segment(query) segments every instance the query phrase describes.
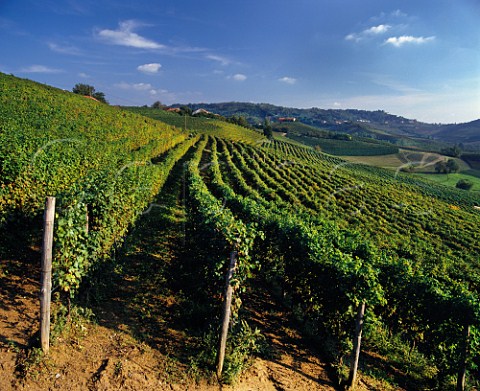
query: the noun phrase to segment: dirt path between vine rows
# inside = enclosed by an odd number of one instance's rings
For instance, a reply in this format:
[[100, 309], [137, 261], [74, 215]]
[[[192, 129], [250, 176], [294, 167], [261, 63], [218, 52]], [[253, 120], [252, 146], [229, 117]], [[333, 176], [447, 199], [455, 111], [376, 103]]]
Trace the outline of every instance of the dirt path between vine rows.
[[88, 321], [87, 311], [79, 315], [72, 314], [71, 327], [67, 325], [58, 332], [48, 357], [40, 358], [37, 339], [39, 303], [38, 240], [27, 237], [20, 227], [15, 227], [4, 241], [0, 262], [0, 390], [240, 390], [335, 390], [335, 385], [329, 376], [328, 364], [321, 360], [319, 354], [305, 343], [289, 319], [289, 315], [264, 288], [249, 290], [245, 304], [252, 326], [259, 328], [266, 339], [270, 352], [267, 357], [255, 357], [249, 369], [240, 377], [235, 385], [225, 386], [219, 385], [214, 376], [201, 370], [192, 354], [200, 336], [190, 334], [181, 314], [189, 304], [184, 301], [181, 285], [175, 279], [176, 264], [183, 261], [184, 231], [185, 218], [183, 204], [183, 160], [173, 170], [161, 194], [147, 214], [141, 217], [114, 264], [105, 266], [102, 272], [84, 291], [83, 299], [86, 307], [94, 311], [95, 321]]

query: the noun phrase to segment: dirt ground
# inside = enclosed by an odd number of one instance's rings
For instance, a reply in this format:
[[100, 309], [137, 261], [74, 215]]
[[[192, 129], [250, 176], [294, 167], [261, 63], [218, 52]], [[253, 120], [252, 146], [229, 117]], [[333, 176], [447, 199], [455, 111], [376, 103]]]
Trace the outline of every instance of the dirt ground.
[[[76, 324], [76, 331], [65, 341], [59, 336], [51, 348], [48, 356], [41, 359], [33, 341], [38, 327], [39, 287], [34, 266], [25, 262], [8, 259], [1, 259], [2, 275], [0, 282], [0, 390], [200, 390], [332, 390], [336, 389], [328, 375], [327, 366], [303, 344], [300, 336], [286, 325], [282, 313], [268, 307], [273, 303], [264, 303], [267, 307], [259, 310], [269, 314], [264, 321], [265, 335], [275, 354], [275, 359], [270, 360], [255, 358], [252, 365], [234, 386], [223, 386], [212, 380], [201, 379], [197, 382], [193, 370], [173, 357], [135, 339], [130, 333], [129, 326], [117, 321], [116, 329], [88, 322]], [[262, 322], [261, 313], [251, 308], [253, 317]], [[175, 330], [171, 329], [171, 337], [175, 339]]]

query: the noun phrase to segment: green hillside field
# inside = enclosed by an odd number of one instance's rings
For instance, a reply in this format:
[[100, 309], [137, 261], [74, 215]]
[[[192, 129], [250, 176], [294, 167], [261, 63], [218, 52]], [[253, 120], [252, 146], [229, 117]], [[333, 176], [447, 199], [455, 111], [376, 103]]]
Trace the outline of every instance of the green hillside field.
[[[51, 356], [43, 357], [34, 338], [36, 313], [33, 306], [26, 319], [22, 317], [23, 334], [9, 334], [12, 328], [0, 329], [2, 348], [11, 360], [11, 377], [22, 377], [34, 389], [51, 388], [68, 376], [55, 366], [56, 355], [62, 348], [67, 356], [82, 353], [92, 372], [85, 386], [96, 387], [109, 381], [118, 388], [128, 380], [127, 369], [139, 379], [182, 388], [203, 381], [209, 385], [234, 383], [259, 360], [269, 368], [279, 361], [292, 377], [300, 371], [290, 363], [300, 359], [313, 363], [328, 362], [328, 385], [347, 385], [356, 342], [360, 352], [360, 379], [375, 389], [455, 390], [460, 368], [466, 367], [467, 385], [473, 389], [480, 385], [480, 216], [477, 191], [462, 191], [401, 172], [351, 162], [296, 143], [265, 139], [261, 133], [218, 120], [189, 118], [149, 108], [119, 109], [44, 85], [0, 73], [0, 285], [3, 302], [1, 310], [7, 320], [17, 305], [14, 300], [37, 300], [35, 295], [20, 294], [23, 285], [35, 277], [21, 278], [23, 271], [33, 269], [40, 245], [43, 206], [46, 195], [57, 197], [53, 266], [54, 310], [52, 317], [53, 345]], [[112, 333], [93, 342], [110, 344], [92, 365], [91, 351], [83, 345], [95, 328], [84, 324], [94, 319]], [[227, 307], [231, 310], [223, 371], [217, 378], [220, 326]], [[135, 372], [130, 365], [141, 355], [150, 357], [143, 372]], [[361, 142], [344, 140], [350, 149], [361, 150]], [[393, 156], [386, 145], [376, 144], [384, 155]], [[230, 307], [225, 299], [230, 286], [233, 297]], [[316, 387], [323, 384], [316, 376], [308, 375]], [[305, 344], [301, 359], [296, 340]]]

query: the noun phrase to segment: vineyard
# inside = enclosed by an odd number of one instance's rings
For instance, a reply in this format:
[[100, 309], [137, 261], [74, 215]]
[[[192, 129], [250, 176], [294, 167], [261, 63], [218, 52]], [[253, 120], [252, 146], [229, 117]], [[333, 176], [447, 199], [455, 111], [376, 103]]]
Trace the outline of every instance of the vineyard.
[[[101, 287], [109, 269], [122, 269], [116, 264], [122, 257], [130, 262], [132, 249], [148, 239], [137, 232], [146, 232], [152, 246], [161, 247], [151, 230], [164, 222], [155, 216], [166, 208], [165, 196], [175, 195], [185, 223], [177, 232], [179, 268], [162, 275], [162, 264], [148, 266], [143, 277], [156, 282], [141, 289], [162, 289], [162, 285], [182, 285], [179, 311], [191, 340], [203, 341], [191, 360], [207, 379], [215, 369], [227, 271], [232, 258], [237, 261], [229, 285], [233, 291], [224, 373], [218, 375], [221, 382], [235, 382], [253, 356], [262, 356], [260, 331], [250, 326], [252, 315], [248, 307], [254, 293], [270, 292], [280, 307], [287, 308], [297, 328], [329, 362], [338, 385], [355, 384], [355, 377], [381, 379], [392, 389], [464, 389], [464, 381], [472, 390], [480, 385], [480, 247], [478, 194], [429, 183], [402, 173], [347, 162], [308, 147], [264, 139], [260, 133], [217, 120], [187, 118], [158, 111], [159, 121], [133, 112], [107, 106], [54, 88], [0, 74], [0, 235], [19, 227], [38, 236], [45, 197], [54, 195], [57, 200], [53, 270], [57, 304], [65, 307], [69, 318], [71, 307], [85, 302], [86, 293]], [[3, 262], [13, 247], [0, 239], [1, 281], [8, 281], [8, 265]], [[155, 335], [145, 324], [155, 317], [146, 313], [141, 319], [143, 335]], [[153, 294], [143, 291], [143, 307], [152, 309]], [[151, 223], [150, 232], [141, 228]], [[137, 285], [133, 277], [130, 290]]]

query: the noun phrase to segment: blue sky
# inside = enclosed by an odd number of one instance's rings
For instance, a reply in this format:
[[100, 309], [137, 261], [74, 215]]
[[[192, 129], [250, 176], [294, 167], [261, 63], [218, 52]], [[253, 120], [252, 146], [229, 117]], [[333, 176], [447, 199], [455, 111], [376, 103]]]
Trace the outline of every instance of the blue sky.
[[0, 0], [0, 71], [70, 90], [77, 83], [86, 83], [105, 93], [110, 103], [125, 105], [148, 105], [158, 100], [165, 104], [180, 103], [237, 101], [262, 102], [292, 107], [349, 108], [379, 110], [428, 122], [464, 122], [480, 118], [480, 0], [327, 0], [167, 0], [145, 1], [121, 0]]

